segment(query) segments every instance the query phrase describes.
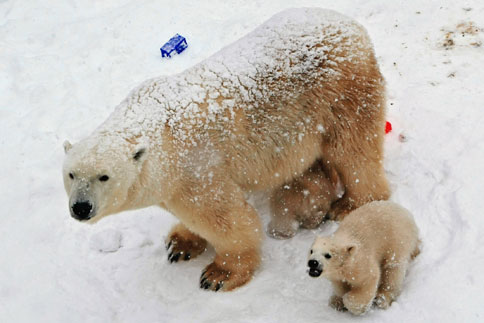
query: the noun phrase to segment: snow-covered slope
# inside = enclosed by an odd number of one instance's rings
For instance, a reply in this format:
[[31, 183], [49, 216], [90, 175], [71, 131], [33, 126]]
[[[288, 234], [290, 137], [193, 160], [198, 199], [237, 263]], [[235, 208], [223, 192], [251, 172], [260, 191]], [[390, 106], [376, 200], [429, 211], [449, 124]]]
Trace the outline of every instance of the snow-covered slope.
[[[322, 1], [187, 1], [121, 0], [19, 1], [0, 1], [0, 157], [0, 322], [308, 322], [331, 321], [478, 322], [484, 320], [484, 279], [480, 276], [484, 265], [483, 236], [484, 218], [480, 213], [484, 208], [483, 190], [484, 128], [480, 125], [484, 118], [484, 4], [480, 1], [370, 1], [358, 0]], [[401, 297], [388, 311], [374, 310], [361, 319], [334, 311], [326, 305], [331, 292], [330, 284], [322, 279], [311, 279], [306, 272], [307, 251], [316, 235], [330, 232], [337, 227], [331, 222], [314, 231], [301, 231], [295, 238], [286, 241], [264, 240], [262, 266], [251, 283], [231, 293], [210, 293], [198, 288], [199, 273], [213, 255], [213, 250], [188, 263], [168, 264], [163, 241], [175, 218], [160, 209], [152, 208], [111, 216], [92, 226], [75, 222], [69, 215], [61, 174], [64, 139], [79, 140], [97, 127], [132, 88], [149, 78], [180, 72], [244, 35], [278, 11], [293, 6], [319, 6], [337, 10], [356, 19], [368, 29], [388, 85], [388, 118], [394, 129], [386, 138], [386, 168], [393, 191], [393, 199], [413, 212], [421, 232], [423, 251], [411, 267]], [[189, 47], [185, 52], [168, 60], [160, 58], [159, 47], [177, 32], [187, 37]], [[252, 199], [267, 222], [267, 207], [261, 195]]]

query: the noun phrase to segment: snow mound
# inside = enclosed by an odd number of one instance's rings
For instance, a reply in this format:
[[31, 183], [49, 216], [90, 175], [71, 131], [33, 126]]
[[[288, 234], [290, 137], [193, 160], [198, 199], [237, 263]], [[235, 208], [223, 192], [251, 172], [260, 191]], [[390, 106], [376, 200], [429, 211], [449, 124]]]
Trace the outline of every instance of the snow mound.
[[122, 234], [120, 231], [112, 229], [107, 229], [100, 232], [94, 233], [90, 240], [90, 249], [98, 251], [104, 253], [109, 253], [118, 251], [122, 246]]

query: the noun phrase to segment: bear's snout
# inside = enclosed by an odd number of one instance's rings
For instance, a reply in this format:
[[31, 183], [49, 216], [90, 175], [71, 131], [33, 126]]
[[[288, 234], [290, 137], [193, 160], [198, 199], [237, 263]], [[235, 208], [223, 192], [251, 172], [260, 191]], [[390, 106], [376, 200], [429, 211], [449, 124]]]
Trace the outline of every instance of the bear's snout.
[[78, 220], [88, 220], [90, 217], [91, 212], [93, 208], [91, 203], [90, 203], [86, 201], [81, 201], [83, 202], [76, 202], [72, 207], [72, 213], [71, 213], [74, 218]]
[[310, 276], [313, 277], [318, 277], [321, 275], [322, 271], [322, 267], [318, 261], [313, 259], [312, 259], [308, 261], [309, 273]]

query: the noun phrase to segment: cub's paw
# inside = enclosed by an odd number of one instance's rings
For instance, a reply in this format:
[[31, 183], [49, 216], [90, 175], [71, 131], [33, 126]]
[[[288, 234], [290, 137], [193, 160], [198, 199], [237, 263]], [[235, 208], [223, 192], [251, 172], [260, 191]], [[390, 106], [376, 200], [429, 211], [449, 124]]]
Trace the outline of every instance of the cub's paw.
[[348, 200], [344, 200], [342, 199], [332, 204], [332, 205], [326, 217], [327, 219], [335, 221], [339, 221], [343, 220], [344, 217], [352, 211], [353, 207], [353, 206]]
[[381, 293], [377, 294], [374, 300], [374, 304], [379, 308], [382, 309], [386, 309], [391, 306], [392, 301], [392, 297], [389, 295], [385, 293]]
[[168, 237], [166, 245], [166, 249], [168, 250], [168, 260], [172, 263], [181, 260], [187, 261], [196, 257], [202, 253], [206, 250], [207, 242], [203, 239], [193, 234], [188, 234], [183, 235], [179, 233], [175, 232]]
[[362, 302], [356, 300], [354, 296], [349, 293], [348, 293], [343, 296], [343, 301], [345, 308], [347, 308], [349, 312], [353, 314], [354, 315], [362, 315], [367, 312], [371, 305], [371, 301], [368, 303], [360, 303]]
[[305, 229], [316, 229], [322, 223], [326, 220], [326, 215], [327, 209], [326, 212], [320, 211], [314, 212], [311, 214], [301, 219], [301, 227]]
[[345, 311], [347, 310], [344, 305], [342, 297], [336, 295], [332, 295], [329, 301], [329, 306], [333, 308], [338, 311]]
[[299, 226], [299, 222], [297, 221], [292, 221], [291, 223], [285, 224], [278, 223], [277, 221], [272, 220], [268, 225], [267, 229], [267, 233], [271, 238], [283, 240], [281, 239], [287, 239], [291, 238], [295, 236], [298, 230]]

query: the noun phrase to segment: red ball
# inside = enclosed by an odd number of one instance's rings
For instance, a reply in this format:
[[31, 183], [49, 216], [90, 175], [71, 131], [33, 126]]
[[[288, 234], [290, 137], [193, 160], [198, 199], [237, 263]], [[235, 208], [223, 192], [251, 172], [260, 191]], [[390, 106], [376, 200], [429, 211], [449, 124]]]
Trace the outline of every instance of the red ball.
[[385, 130], [385, 134], [387, 134], [392, 130], [392, 126], [390, 122], [386, 121]]

